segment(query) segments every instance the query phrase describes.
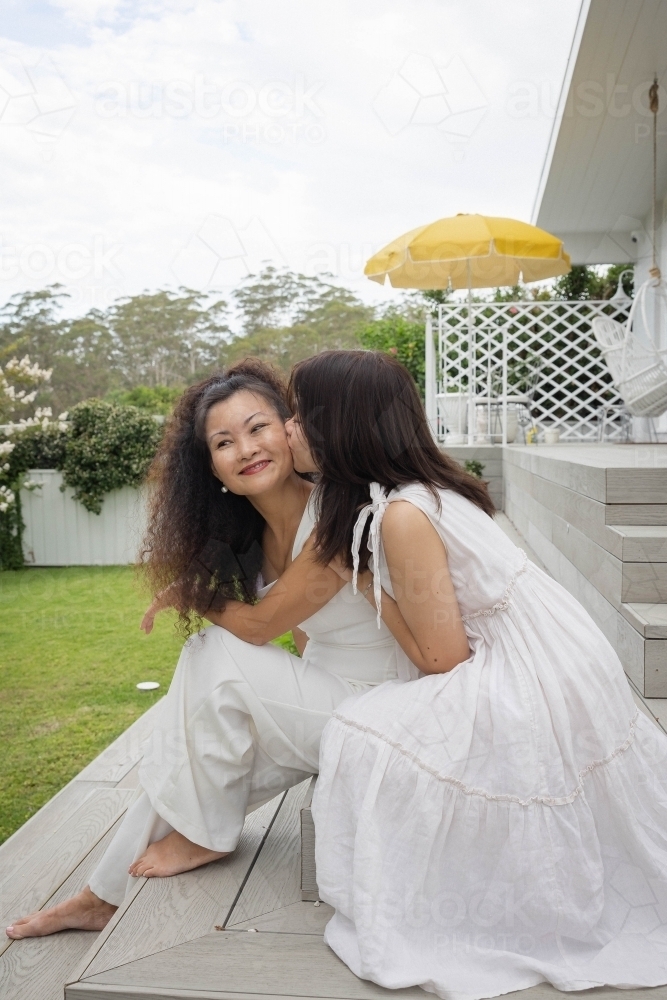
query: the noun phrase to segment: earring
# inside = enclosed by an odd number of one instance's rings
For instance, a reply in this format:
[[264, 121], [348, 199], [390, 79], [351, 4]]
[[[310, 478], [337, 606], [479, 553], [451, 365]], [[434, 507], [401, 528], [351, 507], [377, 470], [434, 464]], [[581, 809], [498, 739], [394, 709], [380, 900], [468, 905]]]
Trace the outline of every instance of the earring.
[[227, 487], [223, 485], [221, 488], [221, 492], [223, 493], [227, 493], [228, 492], [228, 488]]

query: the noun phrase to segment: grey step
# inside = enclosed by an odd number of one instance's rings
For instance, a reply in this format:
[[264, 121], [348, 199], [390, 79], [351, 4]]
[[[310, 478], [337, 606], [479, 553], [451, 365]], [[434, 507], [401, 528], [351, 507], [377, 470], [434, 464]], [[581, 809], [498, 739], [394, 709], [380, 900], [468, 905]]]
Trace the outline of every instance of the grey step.
[[607, 525], [624, 525], [628, 524], [645, 525], [667, 525], [667, 504], [605, 504], [605, 521]]
[[625, 617], [640, 633], [645, 639], [667, 639], [667, 603], [652, 604], [648, 603], [623, 603], [620, 610]]
[[642, 504], [663, 505], [667, 496], [667, 448], [659, 446], [628, 445], [623, 447], [616, 445], [584, 445], [540, 446], [512, 445], [504, 449], [504, 462], [517, 466], [604, 504]]
[[301, 836], [301, 901], [319, 901], [319, 891], [317, 883], [315, 861], [315, 831], [311, 808], [312, 798], [317, 780], [316, 774], [311, 780], [300, 810]]
[[649, 562], [622, 562], [622, 591], [620, 603], [634, 603], [661, 604], [667, 603], [667, 563]]
[[[508, 491], [506, 498], [507, 515], [546, 567], [549, 573], [583, 605], [617, 652], [625, 670], [643, 696], [651, 698], [667, 698], [667, 640], [664, 636], [661, 606], [623, 602], [617, 607], [601, 591], [607, 581], [603, 566], [593, 578], [583, 573], [571, 559], [572, 554], [578, 551], [576, 546], [567, 554], [560, 550], [558, 542], [545, 534], [539, 521], [541, 513], [526, 510], [528, 497]], [[646, 612], [652, 607], [651, 614], [635, 611], [638, 607]]]
[[667, 563], [667, 525], [643, 525], [632, 524], [624, 525], [608, 526], [608, 530], [619, 536], [620, 558], [625, 562], [638, 562]]
[[[667, 562], [624, 562], [621, 558], [599, 543], [598, 539], [609, 541], [608, 527], [597, 523], [597, 531], [586, 518], [575, 518], [576, 510], [565, 507], [562, 516], [536, 499], [537, 484], [534, 480], [529, 486], [534, 489], [532, 494], [518, 485], [511, 478], [506, 482], [505, 501], [506, 511], [516, 525], [516, 521], [510, 510], [518, 507], [539, 533], [556, 546], [599, 591], [611, 603], [619, 610], [622, 603], [667, 603]], [[626, 539], [617, 531], [614, 535], [616, 551], [622, 552]], [[574, 526], [577, 519], [581, 527]]]
[[[665, 505], [665, 525], [657, 525], [652, 522], [650, 514], [651, 505], [607, 505], [532, 473], [524, 468], [508, 463], [505, 469], [505, 492], [518, 489], [580, 531], [599, 545], [620, 559], [634, 557], [634, 561], [647, 561], [647, 557], [661, 556], [667, 548], [667, 505]], [[619, 508], [630, 521], [621, 521]]]

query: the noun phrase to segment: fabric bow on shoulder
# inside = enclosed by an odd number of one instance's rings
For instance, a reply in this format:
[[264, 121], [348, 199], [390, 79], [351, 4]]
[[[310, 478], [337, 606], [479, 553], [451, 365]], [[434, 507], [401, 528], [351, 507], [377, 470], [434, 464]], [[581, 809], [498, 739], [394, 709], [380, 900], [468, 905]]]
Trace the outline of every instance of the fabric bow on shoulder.
[[352, 545], [353, 567], [353, 576], [352, 580], [353, 592], [357, 594], [357, 583], [359, 567], [361, 541], [366, 523], [370, 515], [371, 520], [367, 542], [367, 546], [373, 557], [373, 575], [374, 597], [377, 610], [377, 627], [381, 628], [381, 585], [379, 559], [381, 548], [381, 524], [384, 513], [389, 503], [386, 491], [380, 484], [373, 482], [370, 486], [371, 502], [360, 511], [354, 528]]

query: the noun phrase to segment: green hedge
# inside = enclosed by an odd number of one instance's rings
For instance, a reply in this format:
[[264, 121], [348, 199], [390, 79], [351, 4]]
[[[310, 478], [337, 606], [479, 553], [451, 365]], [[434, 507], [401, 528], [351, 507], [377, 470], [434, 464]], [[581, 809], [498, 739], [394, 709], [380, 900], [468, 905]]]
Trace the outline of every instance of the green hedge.
[[100, 514], [105, 494], [125, 486], [138, 486], [146, 474], [162, 435], [162, 427], [149, 415], [133, 406], [123, 406], [92, 399], [83, 402], [72, 408], [66, 430], [60, 430], [57, 424], [37, 425], [15, 433], [9, 439], [16, 445], [6, 460], [0, 481], [14, 491], [17, 501], [5, 512], [0, 514], [0, 569], [18, 569], [23, 565], [21, 537], [23, 529], [20, 505], [20, 491], [28, 469], [55, 469], [63, 472], [63, 484], [73, 489], [75, 498], [89, 511]]
[[425, 391], [425, 330], [424, 323], [409, 320], [397, 314], [392, 314], [361, 327], [358, 332], [358, 338], [363, 347], [392, 354], [407, 368], [416, 383], [423, 399]]
[[133, 406], [119, 406], [98, 400], [89, 400], [79, 404], [71, 411], [63, 463], [55, 467], [62, 469], [64, 484], [73, 488], [74, 498], [80, 501], [87, 510], [97, 514], [101, 512], [104, 495], [123, 486], [139, 486], [154, 455], [162, 434], [162, 427], [150, 416]]

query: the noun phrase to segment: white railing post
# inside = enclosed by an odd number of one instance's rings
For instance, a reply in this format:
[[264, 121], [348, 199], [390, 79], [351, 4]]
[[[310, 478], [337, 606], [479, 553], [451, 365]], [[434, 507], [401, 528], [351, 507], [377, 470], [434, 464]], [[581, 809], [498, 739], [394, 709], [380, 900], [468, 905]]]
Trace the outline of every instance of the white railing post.
[[503, 327], [502, 338], [503, 336], [502, 349], [502, 445], [507, 446], [508, 405], [508, 332], [507, 327]]
[[433, 334], [431, 312], [426, 315], [425, 330], [425, 406], [426, 416], [434, 437], [437, 441], [437, 430], [436, 369], [436, 355]]
[[467, 323], [468, 345], [468, 444], [472, 446], [475, 442], [476, 428], [476, 362], [475, 339], [475, 328], [472, 307], [472, 293], [469, 287], [467, 302]]

